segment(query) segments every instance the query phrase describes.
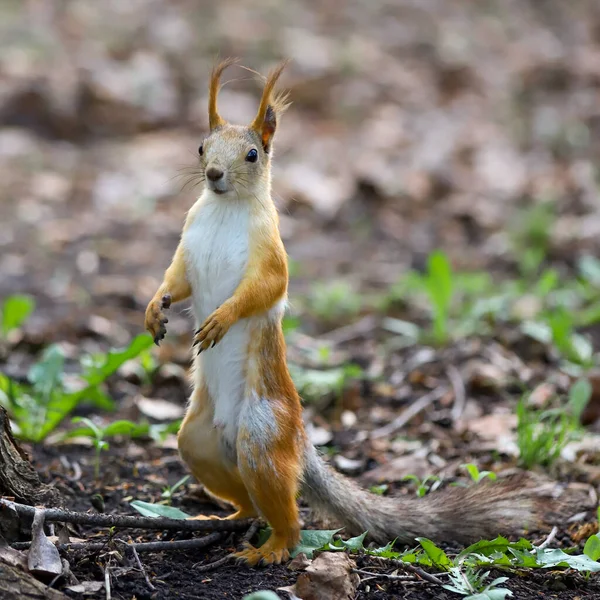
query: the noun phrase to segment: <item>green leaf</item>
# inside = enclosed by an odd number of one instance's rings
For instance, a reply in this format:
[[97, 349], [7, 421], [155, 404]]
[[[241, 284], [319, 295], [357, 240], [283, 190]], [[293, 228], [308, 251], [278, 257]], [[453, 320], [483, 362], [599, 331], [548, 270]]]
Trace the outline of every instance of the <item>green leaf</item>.
[[245, 596], [244, 595], [243, 600], [281, 600], [277, 594], [272, 591], [268, 590], [261, 590]]
[[33, 311], [35, 307], [35, 302], [31, 297], [24, 295], [12, 295], [5, 300], [2, 306], [0, 326], [2, 335], [5, 336], [12, 330], [21, 326]]
[[574, 418], [578, 421], [580, 418], [592, 395], [592, 387], [590, 383], [587, 379], [580, 379], [571, 386], [569, 393], [569, 399], [568, 403]]
[[550, 327], [544, 323], [532, 321], [526, 321], [520, 326], [521, 330], [524, 334], [541, 343], [547, 345], [552, 341], [552, 331]]
[[594, 256], [586, 255], [579, 260], [579, 269], [583, 277], [589, 282], [596, 286], [600, 287], [600, 260]]
[[72, 419], [72, 423], [84, 423], [91, 432], [93, 436], [98, 439], [102, 439], [102, 430], [91, 420], [85, 417], [76, 417]]
[[364, 540], [368, 532], [365, 532], [359, 536], [353, 537], [347, 540], [339, 540], [341, 547], [345, 548], [352, 552], [357, 552], [364, 549]]
[[597, 562], [600, 557], [600, 538], [597, 533], [588, 538], [584, 547], [583, 551], [586, 556]]
[[121, 435], [124, 436], [129, 436], [133, 434], [139, 427], [137, 424], [127, 420], [118, 420], [106, 426], [103, 430], [104, 437], [109, 437]]
[[559, 566], [572, 568], [578, 571], [585, 571], [596, 572], [600, 571], [600, 564], [586, 555], [569, 555], [559, 549], [538, 548], [536, 552], [536, 558], [539, 565], [545, 568], [549, 568]]
[[65, 357], [63, 352], [60, 346], [55, 344], [46, 348], [43, 353], [42, 359], [31, 367], [28, 374], [28, 378], [36, 392], [40, 394], [46, 401], [55, 387], [61, 384]]
[[290, 556], [293, 558], [303, 552], [308, 558], [312, 558], [314, 551], [322, 549], [330, 544], [333, 540], [333, 536], [341, 530], [339, 529], [335, 530], [302, 530], [300, 540], [297, 546], [291, 551]]
[[468, 555], [477, 553], [488, 556], [496, 552], [505, 553], [510, 545], [509, 539], [499, 536], [492, 540], [482, 540], [469, 546], [460, 552], [457, 558], [459, 562]]
[[434, 565], [444, 568], [448, 568], [452, 567], [453, 563], [447, 556], [443, 550], [442, 550], [430, 540], [422, 537], [415, 538], [419, 543]]
[[428, 258], [428, 274], [425, 283], [428, 294], [433, 307], [433, 324], [434, 336], [437, 342], [441, 343], [445, 341], [447, 337], [448, 319], [453, 290], [452, 273], [451, 267], [447, 257], [442, 251], [434, 251]]
[[136, 500], [129, 503], [130, 505], [142, 515], [148, 517], [164, 517], [174, 519], [187, 519], [190, 515], [174, 507], [158, 504], [154, 504]]
[[256, 547], [260, 547], [269, 539], [272, 532], [272, 528], [270, 527], [265, 527], [261, 529], [260, 529], [258, 533], [258, 538], [256, 542]]
[[127, 361], [138, 356], [144, 350], [150, 347], [153, 342], [151, 337], [146, 334], [140, 334], [132, 340], [130, 344], [126, 348], [119, 350], [113, 350], [101, 357], [100, 364], [96, 364], [88, 365], [84, 372], [83, 377], [90, 386], [96, 386], [102, 383], [122, 365]]
[[464, 600], [502, 600], [513, 595], [511, 591], [507, 589], [494, 589], [490, 590], [487, 590], [483, 592], [467, 596], [466, 596]]

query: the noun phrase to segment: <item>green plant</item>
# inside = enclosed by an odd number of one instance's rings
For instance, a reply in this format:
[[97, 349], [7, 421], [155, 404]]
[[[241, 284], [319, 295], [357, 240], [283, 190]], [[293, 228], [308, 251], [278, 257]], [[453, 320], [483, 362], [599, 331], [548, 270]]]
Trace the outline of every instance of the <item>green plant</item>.
[[341, 395], [346, 385], [350, 380], [360, 378], [363, 373], [362, 369], [358, 366], [353, 364], [347, 364], [343, 366], [329, 369], [307, 369], [294, 364], [289, 364], [290, 373], [300, 395], [308, 402], [313, 401], [328, 395], [332, 395], [337, 398]]
[[72, 419], [72, 423], [84, 423], [85, 427], [69, 431], [62, 438], [67, 439], [77, 437], [90, 437], [96, 450], [95, 469], [95, 477], [99, 478], [100, 455], [101, 451], [109, 448], [109, 444], [104, 440], [120, 436], [124, 436], [133, 438], [143, 436], [149, 432], [149, 427], [146, 423], [140, 425], [127, 420], [118, 420], [108, 424], [104, 427], [97, 426], [94, 422], [87, 418], [83, 417], [76, 417]]
[[566, 406], [555, 409], [534, 409], [528, 406], [526, 397], [522, 398], [517, 407], [518, 422], [517, 427], [517, 442], [519, 449], [521, 464], [526, 468], [530, 468], [535, 465], [549, 466], [559, 457], [566, 444], [577, 437], [580, 431], [580, 418], [591, 396], [592, 390], [589, 381], [581, 378], [570, 387]]
[[374, 485], [369, 488], [369, 491], [377, 495], [384, 495], [389, 488], [390, 487], [386, 484], [382, 484], [378, 485]]
[[449, 577], [452, 583], [443, 585], [443, 588], [461, 595], [466, 596], [465, 600], [502, 600], [513, 595], [511, 591], [505, 588], [498, 587], [509, 579], [508, 577], [500, 577], [495, 579], [486, 585], [485, 582], [489, 575], [489, 571], [482, 573], [477, 572], [474, 568], [470, 567], [463, 569], [459, 567], [452, 567], [449, 572]]
[[[600, 529], [597, 533], [593, 534], [588, 538], [584, 547], [584, 554], [594, 561], [598, 561], [600, 558]], [[597, 523], [600, 527], [600, 505], [597, 509]]]
[[352, 317], [358, 314], [362, 307], [362, 303], [361, 296], [355, 292], [350, 284], [344, 281], [335, 281], [327, 283], [319, 283], [315, 284], [308, 299], [309, 305], [309, 311], [319, 318], [329, 323]]
[[428, 475], [422, 480], [416, 475], [412, 474], [408, 474], [402, 478], [402, 481], [414, 481], [417, 485], [417, 490], [416, 492], [417, 496], [422, 497], [429, 492], [434, 491], [440, 486], [442, 481], [441, 478], [435, 475]]
[[186, 483], [190, 476], [186, 475], [174, 484], [175, 485], [165, 487], [162, 492], [161, 497], [164, 501], [165, 504], [171, 504], [174, 493], [183, 485]]
[[12, 295], [5, 299], [0, 308], [0, 335], [5, 338], [9, 332], [21, 326], [27, 319], [33, 311], [35, 307], [35, 301], [30, 297], [26, 295]]
[[556, 218], [554, 205], [550, 202], [537, 202], [529, 208], [521, 212], [517, 217], [511, 236], [511, 245], [522, 275], [529, 279], [536, 273], [547, 255], [551, 244], [551, 232]]
[[92, 403], [104, 409], [111, 409], [114, 403], [104, 392], [103, 385], [107, 378], [111, 375], [126, 361], [136, 357], [153, 343], [149, 336], [143, 334], [133, 339], [129, 346], [120, 350], [112, 350], [105, 354], [86, 356], [81, 359], [81, 371], [78, 378], [64, 378], [65, 357], [60, 345], [52, 345], [45, 349], [39, 362], [33, 365], [29, 371], [26, 383], [22, 384], [0, 373], [0, 404], [6, 408], [12, 420], [16, 433], [20, 438], [36, 442], [43, 440], [68, 415], [82, 402]]
[[100, 470], [100, 455], [102, 450], [108, 449], [109, 445], [104, 439], [104, 430], [95, 425], [91, 420], [84, 417], [77, 417], [72, 420], [73, 423], [82, 422], [86, 424], [87, 428], [90, 432], [89, 436], [93, 443], [95, 450], [94, 475], [97, 480], [99, 478]]
[[478, 467], [474, 464], [470, 463], [468, 464], [463, 464], [462, 467], [466, 469], [472, 480], [477, 483], [488, 477], [491, 481], [495, 481], [497, 477], [496, 474], [490, 471], [479, 471]]
[[529, 469], [536, 465], [549, 466], [555, 462], [570, 439], [570, 433], [572, 429], [572, 425], [568, 416], [564, 411], [556, 410], [535, 410], [528, 406], [526, 401], [523, 397], [518, 404], [517, 409], [518, 422], [517, 427], [517, 442], [519, 449], [519, 459], [522, 466]]

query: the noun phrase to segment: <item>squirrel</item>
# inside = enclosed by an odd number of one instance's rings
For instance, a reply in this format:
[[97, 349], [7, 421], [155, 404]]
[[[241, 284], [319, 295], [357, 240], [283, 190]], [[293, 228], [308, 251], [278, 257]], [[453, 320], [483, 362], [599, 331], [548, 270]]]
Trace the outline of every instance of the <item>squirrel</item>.
[[301, 403], [288, 369], [282, 323], [287, 298], [288, 276], [287, 257], [279, 231], [278, 215], [271, 194], [271, 166], [274, 136], [281, 116], [288, 106], [288, 94], [273, 91], [286, 63], [279, 64], [266, 78], [257, 114], [249, 126], [231, 125], [218, 114], [217, 99], [222, 71], [236, 61], [228, 58], [214, 67], [210, 78], [208, 108], [210, 133], [199, 147], [200, 178], [205, 184], [202, 194], [188, 212], [175, 255], [146, 311], [144, 324], [158, 346], [166, 332], [166, 308], [191, 296], [198, 328], [194, 335], [194, 388], [178, 436], [179, 453], [196, 478], [214, 495], [231, 503], [238, 510], [225, 519], [264, 518], [272, 528], [271, 538], [258, 548], [249, 545], [234, 555], [252, 565], [284, 562], [301, 537], [297, 499], [300, 492], [312, 507], [344, 524], [347, 533], [358, 535], [366, 531], [371, 539], [384, 544], [392, 540], [409, 544], [418, 536], [465, 544], [502, 533], [518, 532], [537, 520], [538, 502], [527, 494], [521, 482], [510, 481], [468, 488], [449, 488], [421, 498], [388, 498], [369, 493], [326, 465], [308, 439], [303, 425]]

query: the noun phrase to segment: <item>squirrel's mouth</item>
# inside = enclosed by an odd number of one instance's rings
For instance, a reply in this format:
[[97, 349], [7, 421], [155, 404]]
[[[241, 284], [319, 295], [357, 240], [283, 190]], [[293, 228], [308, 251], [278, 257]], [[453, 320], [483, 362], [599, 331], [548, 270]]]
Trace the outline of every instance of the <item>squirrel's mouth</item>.
[[222, 190], [217, 184], [212, 182], [208, 182], [208, 188], [214, 193], [218, 195], [220, 195], [224, 194], [228, 191], [230, 191], [226, 188]]

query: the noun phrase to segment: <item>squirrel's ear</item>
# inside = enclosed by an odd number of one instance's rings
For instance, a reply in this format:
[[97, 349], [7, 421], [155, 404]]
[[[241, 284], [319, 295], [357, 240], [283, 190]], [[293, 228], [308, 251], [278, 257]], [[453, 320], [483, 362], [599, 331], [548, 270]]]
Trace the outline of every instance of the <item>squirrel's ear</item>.
[[250, 127], [260, 135], [265, 152], [269, 152], [275, 132], [278, 118], [285, 110], [289, 106], [287, 93], [273, 94], [273, 89], [288, 61], [283, 62], [270, 73], [266, 80], [261, 100], [257, 114]]
[[209, 115], [209, 126], [211, 131], [220, 126], [225, 125], [226, 121], [219, 116], [217, 109], [217, 97], [220, 87], [220, 77], [225, 68], [235, 63], [238, 60], [234, 58], [228, 58], [217, 64], [213, 69], [211, 75], [209, 89], [209, 103], [208, 107]]

